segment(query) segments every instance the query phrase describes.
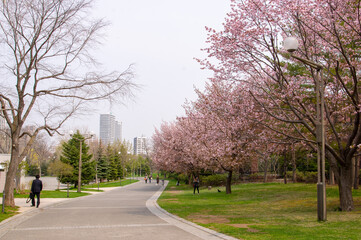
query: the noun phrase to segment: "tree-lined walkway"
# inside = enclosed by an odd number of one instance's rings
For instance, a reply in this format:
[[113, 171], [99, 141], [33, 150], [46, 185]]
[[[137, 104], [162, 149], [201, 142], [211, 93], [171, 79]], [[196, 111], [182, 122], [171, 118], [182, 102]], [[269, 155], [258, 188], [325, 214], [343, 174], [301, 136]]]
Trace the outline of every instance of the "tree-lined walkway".
[[40, 208], [24, 214], [13, 221], [3, 224], [0, 229], [5, 234], [0, 238], [5, 240], [44, 239], [61, 240], [65, 239], [69, 240], [74, 239], [81, 240], [100, 239], [104, 240], [109, 239], [130, 239], [134, 240], [141, 239], [155, 239], [159, 240], [166, 239], [180, 239], [184, 240], [200, 238], [178, 227], [172, 222], [170, 223], [155, 215], [147, 208], [146, 203], [156, 192], [162, 189], [162, 186], [154, 184], [144, 184], [142, 181], [122, 188], [118, 188], [108, 192], [75, 199], [48, 207]]

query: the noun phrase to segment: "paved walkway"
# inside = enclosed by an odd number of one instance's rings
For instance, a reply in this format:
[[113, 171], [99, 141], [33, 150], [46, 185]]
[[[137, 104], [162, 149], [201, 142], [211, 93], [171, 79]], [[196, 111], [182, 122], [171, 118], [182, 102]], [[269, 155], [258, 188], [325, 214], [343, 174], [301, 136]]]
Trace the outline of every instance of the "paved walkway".
[[139, 240], [149, 239], [162, 240], [190, 240], [205, 239], [209, 240], [230, 239], [235, 239], [183, 220], [168, 213], [162, 209], [156, 204], [156, 200], [160, 195], [164, 187], [154, 184], [145, 184], [141, 181], [127, 186], [113, 189], [104, 193], [96, 194], [84, 197], [67, 200], [49, 200], [43, 199], [39, 209], [22, 206], [23, 213], [12, 218], [0, 224], [0, 239], [5, 240], [25, 240], [29, 239], [46, 240], [50, 239], [55, 240], [71, 239], [82, 240], [106, 240], [110, 239]]

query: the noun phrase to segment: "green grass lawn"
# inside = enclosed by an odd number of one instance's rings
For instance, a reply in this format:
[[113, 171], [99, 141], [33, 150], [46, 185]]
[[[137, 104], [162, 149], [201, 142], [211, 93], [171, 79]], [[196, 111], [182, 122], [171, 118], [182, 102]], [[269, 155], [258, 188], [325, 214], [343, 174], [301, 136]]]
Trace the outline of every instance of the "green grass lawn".
[[[117, 181], [111, 181], [107, 182], [99, 183], [99, 188], [116, 187], [128, 185], [132, 183], [138, 182], [139, 180], [122, 179], [120, 184], [119, 180]], [[81, 189], [82, 191], [97, 192], [103, 192], [103, 190], [97, 190], [98, 186], [98, 184], [96, 183], [91, 184], [83, 185]], [[72, 186], [68, 189], [71, 191], [77, 191], [77, 188], [75, 188]], [[65, 189], [61, 189], [62, 191], [66, 190], [66, 187]]]
[[[118, 179], [118, 181], [114, 181], [99, 183], [99, 187], [101, 188], [112, 187], [116, 187], [128, 185], [132, 183], [138, 182], [140, 180], [131, 179], [133, 180], [127, 179], [121, 179], [121, 185]], [[96, 183], [92, 184], [86, 185], [83, 186], [84, 189], [89, 188], [98, 188], [98, 184]]]
[[[55, 190], [53, 191], [47, 190], [43, 190], [41, 193], [41, 198], [67, 198], [67, 192]], [[69, 192], [69, 198], [74, 198], [89, 195], [89, 193], [85, 193], [81, 192], [82, 193], [73, 192]], [[30, 193], [15, 193], [14, 196], [14, 198], [28, 198], [29, 194]], [[2, 193], [1, 192], [0, 197], [2, 197]]]
[[2, 222], [2, 221], [15, 215], [18, 214], [18, 207], [9, 207], [5, 206], [4, 213], [2, 213], [2, 204], [0, 204], [0, 222]]
[[244, 239], [319, 239], [361, 239], [361, 190], [354, 191], [355, 210], [351, 212], [343, 212], [335, 211], [338, 206], [338, 188], [334, 186], [327, 186], [327, 222], [317, 222], [317, 209], [316, 184], [301, 184], [257, 183], [236, 185], [232, 186], [232, 194], [226, 196], [224, 188], [219, 188], [221, 192], [215, 188], [208, 190], [204, 188], [200, 188], [200, 195], [193, 195], [193, 189], [187, 185], [177, 186], [172, 180], [158, 201], [160, 206], [171, 213], [203, 226], [234, 237]]

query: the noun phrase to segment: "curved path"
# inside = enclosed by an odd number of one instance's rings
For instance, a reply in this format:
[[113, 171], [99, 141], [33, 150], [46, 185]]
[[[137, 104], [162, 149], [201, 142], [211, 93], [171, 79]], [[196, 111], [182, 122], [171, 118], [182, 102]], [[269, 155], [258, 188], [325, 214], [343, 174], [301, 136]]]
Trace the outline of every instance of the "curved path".
[[106, 240], [111, 239], [138, 240], [150, 239], [163, 240], [177, 240], [175, 239], [187, 240], [208, 239], [206, 240], [225, 239], [235, 239], [191, 223], [167, 213], [156, 204], [156, 200], [163, 190], [163, 187], [155, 184], [145, 184], [141, 181], [127, 186], [115, 189], [104, 193], [73, 199], [47, 206], [32, 210], [16, 216], [0, 225], [0, 239], [5, 240], [23, 240], [27, 239], [48, 240], [70, 240], [74, 239], [79, 240], [92, 240], [97, 239]]

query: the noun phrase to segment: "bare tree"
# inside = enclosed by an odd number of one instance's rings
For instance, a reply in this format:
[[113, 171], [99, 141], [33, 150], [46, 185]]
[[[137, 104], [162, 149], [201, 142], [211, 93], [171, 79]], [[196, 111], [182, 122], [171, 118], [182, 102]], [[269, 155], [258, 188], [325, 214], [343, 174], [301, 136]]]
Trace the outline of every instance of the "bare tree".
[[8, 154], [10, 151], [10, 141], [9, 132], [5, 130], [1, 130], [0, 128], [0, 153]]
[[[27, 160], [28, 158], [28, 164], [34, 165], [38, 166], [38, 173], [41, 177], [42, 173], [42, 169], [41, 168], [42, 164], [46, 163], [49, 161], [52, 154], [50, 148], [51, 150], [51, 145], [50, 145], [48, 140], [49, 140], [45, 134], [39, 134], [34, 142], [32, 147], [31, 149], [28, 153]], [[24, 141], [24, 145], [28, 142]], [[23, 139], [26, 140], [26, 139], [27, 138]]]
[[[58, 133], [59, 129], [70, 117], [89, 106], [89, 102], [109, 98], [115, 101], [122, 101], [125, 97], [130, 96], [136, 85], [132, 82], [133, 76], [131, 67], [120, 73], [116, 72], [105, 73], [92, 57], [89, 51], [97, 45], [106, 24], [103, 20], [97, 20], [89, 18], [92, 0], [12, 0], [0, 2], [0, 44], [2, 51], [0, 59], [0, 71], [2, 79], [0, 79], [0, 109], [10, 129], [11, 143], [11, 159], [6, 179], [5, 191], [6, 195], [5, 204], [11, 206], [15, 206], [13, 192], [15, 174], [21, 161], [26, 155], [39, 132], [45, 131], [51, 136]], [[24, 130], [24, 125], [29, 123], [37, 126], [30, 131]], [[25, 148], [20, 148], [19, 140], [27, 137]]]

